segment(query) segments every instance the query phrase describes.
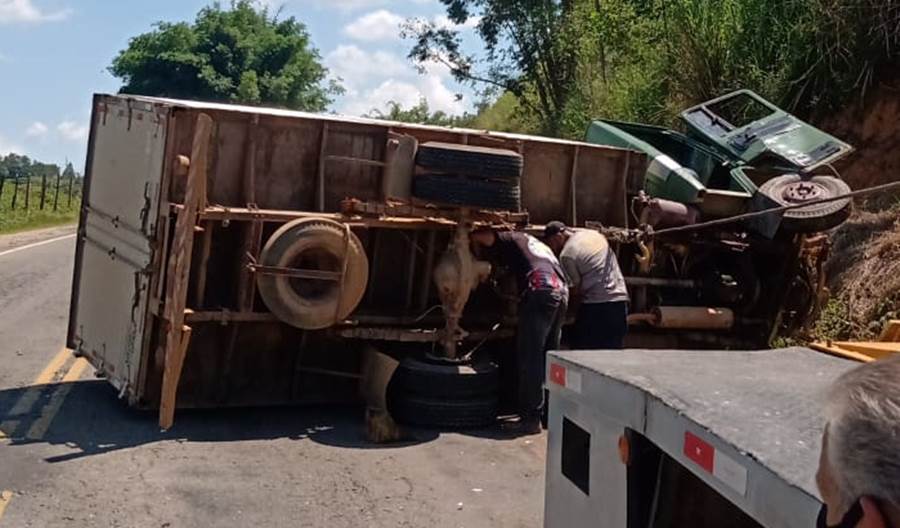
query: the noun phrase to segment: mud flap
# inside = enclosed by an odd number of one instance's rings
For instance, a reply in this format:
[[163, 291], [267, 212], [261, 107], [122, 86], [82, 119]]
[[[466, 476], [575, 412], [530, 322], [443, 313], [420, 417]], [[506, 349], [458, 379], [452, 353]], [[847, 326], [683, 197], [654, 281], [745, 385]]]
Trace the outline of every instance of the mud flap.
[[401, 441], [410, 438], [389, 414], [387, 403], [387, 389], [394, 373], [399, 365], [399, 361], [369, 345], [365, 349], [363, 353], [363, 361], [362, 378], [360, 389], [366, 405], [365, 421], [367, 440], [376, 443], [385, 443]]

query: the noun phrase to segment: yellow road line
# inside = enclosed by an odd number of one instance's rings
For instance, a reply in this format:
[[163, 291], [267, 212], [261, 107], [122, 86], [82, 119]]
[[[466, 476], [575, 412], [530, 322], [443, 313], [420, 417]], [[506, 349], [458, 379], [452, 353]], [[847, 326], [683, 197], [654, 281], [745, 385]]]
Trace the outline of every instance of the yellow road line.
[[49, 402], [42, 410], [40, 417], [34, 421], [26, 436], [30, 440], [39, 440], [43, 438], [72, 388], [74, 382], [79, 380], [82, 374], [89, 364], [84, 358], [78, 358], [62, 379], [63, 384], [56, 388], [50, 398]]
[[70, 352], [67, 348], [63, 347], [59, 352], [35, 379], [32, 385], [37, 385], [46, 384], [50, 382], [55, 378], [56, 374], [71, 356]]
[[[49, 383], [55, 379], [62, 368], [72, 356], [70, 352], [67, 348], [63, 347], [34, 380], [32, 384], [20, 398], [8, 413], [8, 416], [13, 417], [28, 414], [33, 408], [37, 402], [45, 385]], [[8, 436], [13, 434], [18, 426], [18, 420], [11, 419], [3, 422], [0, 426], [0, 430], [5, 432], [2, 436]]]
[[12, 492], [8, 490], [0, 491], [0, 519], [2, 519], [4, 513], [7, 507], [13, 496]]

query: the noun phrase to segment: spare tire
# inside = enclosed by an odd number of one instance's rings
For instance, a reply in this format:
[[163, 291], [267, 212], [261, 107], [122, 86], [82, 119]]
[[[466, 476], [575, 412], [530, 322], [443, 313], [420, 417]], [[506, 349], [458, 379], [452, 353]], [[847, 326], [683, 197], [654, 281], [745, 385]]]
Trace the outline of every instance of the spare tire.
[[515, 151], [467, 145], [436, 142], [427, 142], [418, 147], [416, 162], [421, 167], [437, 172], [460, 173], [490, 178], [517, 179], [521, 178], [523, 167], [523, 156]]
[[394, 399], [391, 413], [399, 423], [418, 426], [457, 429], [483, 427], [494, 423], [498, 414], [499, 398], [495, 395], [488, 395], [464, 399], [450, 399], [412, 395], [405, 395]]
[[257, 281], [259, 292], [265, 304], [278, 319], [297, 328], [312, 330], [326, 328], [347, 317], [360, 302], [367, 286], [369, 265], [365, 251], [359, 239], [342, 224], [328, 219], [311, 218], [295, 220], [284, 225], [269, 238], [260, 256], [259, 264], [265, 266], [334, 272], [343, 274], [343, 282], [314, 279], [304, 279], [282, 275], [259, 274]]
[[[851, 192], [850, 187], [840, 179], [829, 176], [821, 176], [803, 177], [797, 174], [787, 174], [770, 179], [761, 186], [759, 191], [782, 206], [795, 205], [843, 195]], [[833, 201], [790, 210], [784, 213], [781, 226], [786, 231], [798, 233], [810, 233], [828, 230], [841, 224], [850, 216], [852, 205], [850, 197]]]
[[405, 392], [423, 396], [453, 398], [466, 398], [476, 396], [497, 394], [499, 386], [499, 370], [497, 364], [490, 361], [480, 361], [469, 364], [429, 361], [407, 358], [400, 365], [397, 372], [398, 380]]
[[518, 182], [476, 179], [462, 176], [439, 174], [426, 174], [415, 177], [413, 195], [418, 198], [438, 204], [443, 204], [515, 211], [520, 211], [520, 187]]

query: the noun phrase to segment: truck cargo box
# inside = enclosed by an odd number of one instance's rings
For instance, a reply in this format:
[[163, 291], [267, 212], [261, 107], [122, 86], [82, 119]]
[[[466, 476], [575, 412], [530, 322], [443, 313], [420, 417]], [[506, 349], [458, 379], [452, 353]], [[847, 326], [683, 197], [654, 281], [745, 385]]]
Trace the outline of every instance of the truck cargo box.
[[[355, 400], [362, 345], [368, 341], [407, 343], [429, 337], [424, 331], [442, 326], [440, 315], [428, 310], [439, 303], [431, 276], [432, 265], [451, 239], [455, 223], [433, 208], [417, 209], [408, 200], [397, 206], [389, 174], [410, 168], [414, 151], [404, 145], [434, 142], [505, 149], [522, 154], [521, 211], [495, 216], [498, 221], [523, 224], [565, 219], [577, 226], [589, 220], [624, 228], [628, 222], [628, 189], [644, 171], [643, 155], [626, 150], [548, 138], [428, 126], [272, 109], [119, 95], [98, 95], [94, 97], [67, 343], [113, 384], [131, 405], [147, 408], [185, 406], [253, 405]], [[324, 219], [342, 225], [362, 243], [369, 263], [368, 286], [356, 310], [325, 330], [304, 330], [282, 323], [260, 299], [257, 275], [267, 271], [257, 264], [266, 241], [283, 224], [302, 218]], [[493, 328], [505, 305], [488, 289], [475, 293], [463, 321], [474, 337]], [[507, 330], [515, 321], [513, 313], [502, 323]]]

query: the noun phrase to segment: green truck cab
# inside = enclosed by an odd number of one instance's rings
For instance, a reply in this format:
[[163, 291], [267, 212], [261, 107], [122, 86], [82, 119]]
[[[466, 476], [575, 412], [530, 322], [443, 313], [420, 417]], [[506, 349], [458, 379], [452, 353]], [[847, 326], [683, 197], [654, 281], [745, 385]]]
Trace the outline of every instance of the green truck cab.
[[[650, 197], [678, 202], [697, 208], [703, 218], [723, 217], [785, 205], [798, 204], [846, 194], [850, 189], [841, 179], [819, 173], [833, 162], [853, 152], [852, 146], [802, 121], [748, 90], [740, 90], [687, 109], [680, 116], [685, 125], [686, 133], [655, 126], [599, 119], [589, 126], [585, 137], [588, 143], [628, 148], [643, 152], [651, 160], [645, 173], [644, 190]], [[848, 199], [787, 211], [779, 222], [756, 223], [756, 229], [771, 237], [779, 226], [797, 232], [812, 232], [826, 230], [843, 222], [849, 214], [850, 203]]]

